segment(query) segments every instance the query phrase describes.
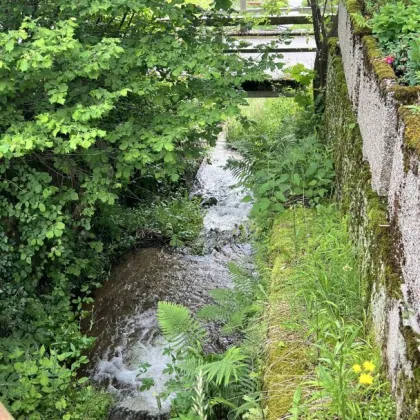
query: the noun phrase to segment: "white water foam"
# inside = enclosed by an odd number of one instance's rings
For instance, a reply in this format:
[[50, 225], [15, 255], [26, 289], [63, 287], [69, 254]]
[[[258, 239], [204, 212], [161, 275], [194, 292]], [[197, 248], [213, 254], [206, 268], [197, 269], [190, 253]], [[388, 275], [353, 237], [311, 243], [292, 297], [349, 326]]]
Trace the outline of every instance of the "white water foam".
[[[126, 260], [122, 261], [113, 277], [100, 291], [100, 297], [96, 299], [97, 322], [95, 326], [95, 333], [99, 338], [96, 356], [100, 359], [95, 366], [92, 379], [105, 385], [118, 397], [113, 419], [156, 419], [167, 418], [161, 415], [170, 412], [171, 397], [159, 404], [155, 397], [165, 391], [165, 385], [170, 377], [164, 370], [171, 359], [163, 353], [166, 344], [160, 335], [156, 317], [156, 304], [160, 299], [182, 304], [194, 311], [210, 300], [207, 291], [222, 287], [229, 287], [231, 283], [227, 264], [251, 253], [250, 245], [235, 243], [235, 232], [247, 219], [252, 205], [241, 200], [248, 193], [242, 188], [234, 187], [237, 182], [230, 170], [225, 169], [229, 158], [240, 158], [236, 152], [227, 149], [225, 137], [223, 132], [211, 153], [209, 162], [204, 162], [198, 172], [193, 195], [216, 198], [217, 204], [209, 208], [204, 218], [205, 256], [183, 254], [160, 249], [141, 249]], [[143, 378], [154, 378], [154, 386], [146, 391], [139, 391]], [[143, 374], [140, 367], [143, 362], [152, 366]]]

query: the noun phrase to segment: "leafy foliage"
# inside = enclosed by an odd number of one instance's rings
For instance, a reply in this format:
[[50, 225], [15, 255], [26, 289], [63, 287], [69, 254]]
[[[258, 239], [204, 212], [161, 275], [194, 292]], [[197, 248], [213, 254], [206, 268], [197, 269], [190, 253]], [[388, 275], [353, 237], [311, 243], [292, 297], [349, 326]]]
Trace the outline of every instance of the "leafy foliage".
[[385, 4], [375, 12], [369, 22], [374, 34], [378, 39], [382, 49], [386, 55], [390, 56], [394, 59], [393, 66], [397, 74], [403, 82], [412, 85], [420, 84], [419, 74], [420, 68], [420, 42], [417, 35], [420, 31], [420, 2], [417, 0], [413, 0], [407, 3], [402, 1], [390, 2]]
[[76, 419], [97, 419], [105, 416], [108, 406], [111, 401], [109, 395], [96, 391], [91, 387], [85, 384], [88, 378], [84, 377], [76, 379], [77, 369], [83, 364], [87, 363], [87, 357], [80, 353], [86, 347], [89, 341], [85, 339], [84, 348], [80, 343], [78, 350], [72, 343], [66, 352], [66, 343], [58, 343], [57, 349], [51, 348], [47, 351], [44, 345], [38, 348], [33, 344], [20, 340], [3, 340], [0, 346], [2, 364], [0, 366], [0, 381], [8, 386], [3, 394], [8, 399], [12, 412], [21, 413], [17, 418], [22, 419], [28, 416], [32, 419], [43, 419], [45, 415], [51, 418]]
[[[198, 418], [217, 419], [232, 419], [240, 417], [252, 409], [259, 413], [260, 386], [256, 370], [256, 361], [259, 356], [259, 342], [248, 338], [248, 330], [252, 335], [253, 329], [250, 325], [257, 316], [256, 310], [249, 311], [251, 296], [257, 300], [256, 287], [250, 287], [251, 284], [257, 284], [256, 278], [243, 268], [231, 265], [230, 269], [235, 282], [234, 289], [219, 289], [212, 291], [216, 304], [204, 307], [200, 312], [200, 318], [210, 319], [229, 324], [238, 313], [242, 314], [240, 326], [245, 338], [240, 345], [230, 347], [223, 353], [206, 353], [204, 349], [208, 339], [206, 331], [192, 315], [188, 309], [180, 305], [160, 301], [158, 308], [158, 321], [165, 338], [169, 343], [168, 353], [172, 355], [173, 362], [165, 370], [174, 376], [167, 384], [167, 391], [158, 398], [164, 399], [175, 393], [176, 397], [172, 402], [172, 409], [177, 419], [194, 420]], [[233, 306], [233, 313], [229, 314], [226, 307], [229, 300]], [[260, 305], [258, 314], [263, 310]]]
[[[333, 162], [326, 147], [320, 142], [318, 136], [310, 129], [306, 128], [295, 118], [298, 114], [297, 107], [282, 99], [277, 99], [279, 103], [284, 104], [278, 110], [272, 105], [267, 105], [266, 112], [263, 117], [256, 114], [252, 130], [238, 130], [236, 121], [234, 125], [234, 132], [230, 131], [231, 121], [228, 126], [229, 141], [242, 153], [243, 159], [229, 162], [229, 166], [239, 179], [241, 184], [252, 190], [253, 196], [257, 204], [253, 208], [253, 214], [264, 220], [273, 220], [274, 215], [281, 212], [294, 203], [299, 202], [313, 206], [319, 203], [331, 193], [334, 177]], [[276, 121], [277, 126], [275, 131], [265, 130], [266, 120]], [[291, 112], [292, 116], [286, 116], [286, 112]], [[251, 195], [245, 199], [251, 200]]]
[[[0, 14], [0, 237], [0, 288], [2, 296], [0, 307], [0, 329], [3, 356], [1, 366], [7, 384], [3, 398], [16, 417], [38, 415], [44, 419], [70, 415], [63, 404], [54, 409], [53, 401], [70, 398], [80, 352], [92, 343], [79, 332], [79, 322], [84, 315], [81, 304], [90, 302], [90, 291], [107, 275], [110, 255], [131, 244], [133, 235], [124, 238], [123, 232], [140, 230], [143, 226], [134, 227], [134, 221], [147, 220], [151, 228], [171, 237], [173, 245], [180, 245], [194, 236], [201, 222], [193, 206], [186, 209], [193, 219], [189, 225], [179, 215], [181, 201], [166, 201], [132, 213], [138, 217], [126, 228], [114, 219], [129, 218], [126, 207], [183, 181], [204, 153], [207, 145], [214, 143], [220, 128], [220, 121], [236, 112], [245, 97], [240, 87], [245, 78], [263, 78], [262, 69], [272, 60], [268, 56], [259, 64], [223, 53], [232, 43], [223, 36], [222, 26], [206, 27], [200, 18], [204, 9], [182, 1], [106, 0], [100, 2], [51, 0], [30, 1], [2, 2]], [[39, 369], [45, 357], [57, 356], [58, 363], [46, 368], [45, 376], [58, 370], [66, 379], [48, 399], [35, 373], [29, 374], [8, 366], [8, 356], [15, 351], [16, 343], [26, 351], [16, 363], [26, 363]], [[217, 8], [229, 7], [230, 2], [217, 2]], [[43, 345], [46, 353], [41, 357], [37, 352]]]
[[150, 240], [159, 240], [163, 242], [169, 241], [171, 246], [181, 246], [194, 240], [199, 236], [203, 223], [201, 208], [197, 199], [190, 199], [187, 192], [179, 191], [175, 192], [171, 191], [159, 197], [142, 200], [137, 205], [130, 207], [118, 204], [104, 210], [98, 219], [96, 225], [97, 232], [103, 237], [111, 236], [112, 242], [106, 244], [106, 248], [109, 253], [114, 254], [119, 250], [127, 249], [137, 243], [146, 243]]

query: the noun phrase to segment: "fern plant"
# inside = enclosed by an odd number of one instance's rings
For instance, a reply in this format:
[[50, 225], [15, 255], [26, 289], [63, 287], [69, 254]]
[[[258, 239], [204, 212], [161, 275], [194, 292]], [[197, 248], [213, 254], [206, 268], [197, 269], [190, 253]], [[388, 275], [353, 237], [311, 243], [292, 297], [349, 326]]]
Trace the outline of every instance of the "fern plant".
[[[249, 350], [262, 340], [255, 340], [255, 336], [247, 338], [248, 322], [262, 309], [258, 303], [261, 290], [261, 281], [244, 267], [239, 265], [229, 264], [233, 285], [233, 289], [217, 289], [210, 292], [216, 303], [203, 307], [197, 321], [187, 307], [169, 302], [160, 302], [158, 306], [158, 321], [164, 337], [169, 345], [165, 351], [172, 359], [165, 371], [173, 376], [166, 384], [167, 390], [158, 397], [164, 399], [177, 395], [172, 401], [172, 411], [178, 420], [195, 420], [199, 419], [216, 420], [223, 420], [240, 418], [251, 409], [256, 412], [261, 395], [260, 384], [256, 367], [257, 352]], [[208, 339], [206, 329], [199, 323], [199, 319], [214, 320], [225, 325], [221, 330], [227, 333], [239, 328], [245, 330], [243, 341], [221, 353], [207, 353], [203, 350]]]
[[261, 279], [257, 276], [253, 275], [246, 267], [239, 264], [229, 263], [228, 266], [233, 286], [231, 289], [216, 289], [209, 292], [214, 301], [214, 304], [204, 306], [197, 314], [198, 318], [208, 321], [214, 321], [223, 324], [221, 331], [222, 335], [228, 335], [238, 331], [242, 330], [248, 319], [261, 310]]
[[160, 327], [164, 336], [171, 344], [176, 349], [184, 349], [189, 347], [194, 348], [199, 342], [202, 346], [207, 339], [207, 335], [206, 331], [192, 316], [188, 308], [178, 304], [167, 302], [159, 302], [158, 305], [157, 316]]

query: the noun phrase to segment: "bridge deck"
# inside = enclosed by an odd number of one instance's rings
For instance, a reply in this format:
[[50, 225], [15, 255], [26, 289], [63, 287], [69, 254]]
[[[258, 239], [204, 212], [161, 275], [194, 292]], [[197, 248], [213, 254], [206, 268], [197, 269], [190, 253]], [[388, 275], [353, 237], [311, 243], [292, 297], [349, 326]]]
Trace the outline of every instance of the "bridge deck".
[[[281, 53], [282, 57], [276, 60], [284, 63], [284, 68], [273, 71], [267, 71], [267, 80], [263, 83], [250, 81], [243, 85], [249, 96], [268, 97], [279, 96], [278, 91], [284, 91], [283, 87], [296, 87], [297, 83], [285, 75], [284, 69], [301, 63], [308, 69], [314, 69], [316, 46], [312, 30], [302, 29], [298, 27], [312, 22], [311, 9], [301, 7], [301, 0], [289, 0], [289, 7], [284, 9], [280, 16], [265, 16], [263, 20], [256, 22], [256, 28], [249, 31], [245, 30], [239, 25], [239, 29], [230, 31], [229, 34], [238, 40], [238, 46], [226, 51], [228, 53], [237, 53], [244, 57], [258, 60], [262, 53], [261, 48], [275, 42], [269, 47], [273, 54]], [[225, 26], [233, 26], [242, 23], [246, 23], [250, 16], [242, 16], [236, 17], [226, 17], [224, 22]], [[286, 30], [291, 36], [291, 42], [287, 43], [282, 42], [278, 39]], [[246, 6], [242, 8], [242, 12], [252, 13], [256, 17], [262, 17], [257, 13], [264, 11], [260, 9], [251, 9], [245, 10]], [[258, 30], [258, 25], [267, 25], [271, 25], [271, 29]], [[326, 14], [334, 14], [337, 9], [327, 9]], [[242, 48], [239, 43], [245, 41], [250, 45]], [[241, 5], [246, 4], [246, 0], [242, 0]]]

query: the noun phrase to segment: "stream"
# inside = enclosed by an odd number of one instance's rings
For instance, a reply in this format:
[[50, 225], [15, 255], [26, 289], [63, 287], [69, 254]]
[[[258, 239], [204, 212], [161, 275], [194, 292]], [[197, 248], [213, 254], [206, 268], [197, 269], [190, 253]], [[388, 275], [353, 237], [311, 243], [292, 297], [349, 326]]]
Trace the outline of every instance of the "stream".
[[[252, 204], [241, 202], [247, 191], [234, 186], [237, 182], [230, 171], [224, 168], [229, 158], [238, 158], [237, 153], [227, 148], [225, 134], [221, 133], [217, 143], [198, 171], [192, 193], [213, 204], [205, 213], [202, 233], [204, 244], [204, 256], [191, 255], [187, 250], [176, 250], [165, 247], [136, 249], [125, 255], [113, 269], [110, 278], [96, 294], [90, 334], [98, 338], [90, 355], [91, 364], [89, 373], [93, 381], [102, 385], [117, 398], [109, 418], [113, 420], [169, 419], [170, 401], [162, 401], [159, 408], [156, 396], [163, 391], [169, 376], [163, 372], [170, 359], [162, 354], [165, 343], [159, 331], [156, 316], [157, 303], [162, 300], [182, 304], [195, 312], [206, 303], [210, 302], [208, 291], [217, 288], [225, 288], [231, 286], [227, 262], [242, 260], [252, 252], [251, 246], [240, 240], [241, 234], [240, 226], [247, 221]], [[210, 332], [215, 348], [224, 348], [227, 344], [226, 339]], [[154, 378], [154, 385], [147, 391], [139, 391], [143, 378]], [[146, 373], [142, 373], [141, 366], [144, 362], [150, 365]]]

